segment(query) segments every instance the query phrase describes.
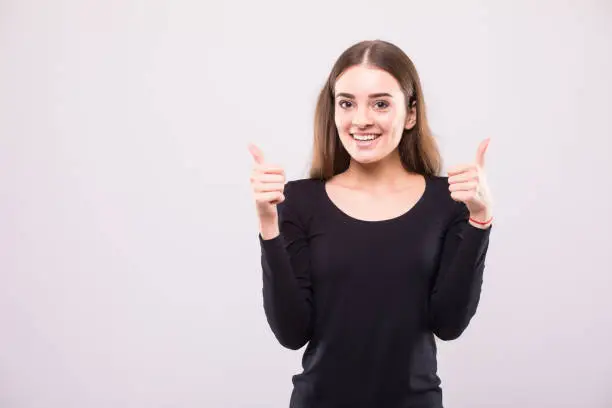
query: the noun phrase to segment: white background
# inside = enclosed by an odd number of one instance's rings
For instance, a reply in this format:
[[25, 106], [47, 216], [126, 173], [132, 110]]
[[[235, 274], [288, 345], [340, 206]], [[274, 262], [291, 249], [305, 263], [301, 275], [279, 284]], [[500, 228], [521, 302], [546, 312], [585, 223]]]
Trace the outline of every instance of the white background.
[[611, 182], [612, 94], [612, 3], [608, 1], [355, 1], [261, 2], [22, 0], [0, 0], [0, 408], [155, 407], [288, 407], [292, 375], [300, 371], [301, 351], [284, 350], [273, 337], [263, 314], [257, 225], [248, 182], [251, 165], [246, 143], [256, 142], [271, 161], [285, 166], [289, 179], [304, 178], [310, 160], [315, 99], [334, 61], [346, 47], [365, 39], [384, 39], [399, 45], [414, 61], [422, 79], [431, 124], [448, 166], [473, 160], [480, 140], [491, 136], [487, 168], [495, 202], [496, 227], [492, 237], [480, 307], [468, 330], [456, 342], [439, 342], [439, 369], [448, 408], [612, 407]]

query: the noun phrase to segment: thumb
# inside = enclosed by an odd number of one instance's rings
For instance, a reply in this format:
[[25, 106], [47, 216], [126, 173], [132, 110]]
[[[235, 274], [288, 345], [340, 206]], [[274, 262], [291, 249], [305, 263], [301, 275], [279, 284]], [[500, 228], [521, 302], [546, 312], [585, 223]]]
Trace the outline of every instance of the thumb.
[[248, 149], [252, 156], [254, 160], [257, 164], [263, 164], [264, 162], [264, 155], [262, 151], [255, 145], [251, 143], [251, 144], [248, 145]]
[[490, 141], [490, 137], [481, 142], [478, 148], [476, 156], [476, 162], [480, 167], [484, 167], [485, 165], [485, 154], [489, 145]]

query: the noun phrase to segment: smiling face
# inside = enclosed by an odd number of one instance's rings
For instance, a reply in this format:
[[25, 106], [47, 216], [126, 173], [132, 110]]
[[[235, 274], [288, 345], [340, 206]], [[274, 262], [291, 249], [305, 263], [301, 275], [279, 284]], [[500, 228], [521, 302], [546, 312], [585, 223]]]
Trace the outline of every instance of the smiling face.
[[406, 100], [398, 82], [391, 74], [379, 68], [362, 65], [357, 65], [348, 68], [339, 76], [335, 84], [334, 116], [337, 129], [342, 144], [353, 160], [364, 164], [380, 161], [396, 150], [400, 142], [404, 129], [408, 129], [414, 126], [416, 119], [415, 107], [407, 115], [406, 106]]

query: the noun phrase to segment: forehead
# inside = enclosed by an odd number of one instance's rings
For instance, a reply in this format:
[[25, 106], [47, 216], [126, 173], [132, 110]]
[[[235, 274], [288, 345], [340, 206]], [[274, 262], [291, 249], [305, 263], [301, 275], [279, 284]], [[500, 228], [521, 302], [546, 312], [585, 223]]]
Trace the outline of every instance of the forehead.
[[347, 68], [338, 78], [335, 84], [335, 93], [345, 92], [353, 94], [356, 96], [366, 96], [372, 93], [386, 92], [393, 94], [401, 94], [401, 89], [399, 84], [393, 76], [384, 70], [374, 67], [370, 67], [362, 65], [358, 65]]

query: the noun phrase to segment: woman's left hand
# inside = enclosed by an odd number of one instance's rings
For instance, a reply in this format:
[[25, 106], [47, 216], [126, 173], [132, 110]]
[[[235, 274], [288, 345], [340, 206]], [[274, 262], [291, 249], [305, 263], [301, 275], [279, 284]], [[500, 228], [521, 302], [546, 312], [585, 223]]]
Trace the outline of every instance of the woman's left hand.
[[475, 163], [457, 166], [448, 171], [449, 190], [452, 198], [456, 201], [465, 203], [469, 211], [471, 218], [482, 223], [489, 221], [492, 217], [492, 208], [491, 198], [484, 169], [485, 161], [485, 154], [491, 139], [486, 139], [479, 144]]

